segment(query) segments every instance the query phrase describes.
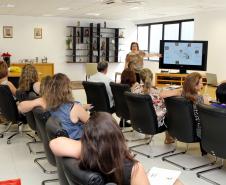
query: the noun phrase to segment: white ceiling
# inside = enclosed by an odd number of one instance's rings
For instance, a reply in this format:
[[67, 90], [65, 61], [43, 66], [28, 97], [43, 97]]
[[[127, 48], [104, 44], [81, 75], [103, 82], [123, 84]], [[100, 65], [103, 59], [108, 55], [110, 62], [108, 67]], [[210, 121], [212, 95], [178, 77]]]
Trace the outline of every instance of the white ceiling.
[[[109, 19], [120, 20], [128, 20], [133, 21], [156, 18], [189, 14], [200, 12], [222, 10], [226, 10], [226, 0], [0, 0], [0, 15], [7, 15], [30, 16], [47, 16], [60, 17], [83, 18], [87, 18], [91, 19], [95, 18], [109, 20]], [[58, 8], [69, 8], [69, 10], [58, 10]], [[106, 1], [111, 1], [115, 3], [110, 4], [106, 4]], [[98, 15], [91, 15], [93, 14], [100, 14]]]

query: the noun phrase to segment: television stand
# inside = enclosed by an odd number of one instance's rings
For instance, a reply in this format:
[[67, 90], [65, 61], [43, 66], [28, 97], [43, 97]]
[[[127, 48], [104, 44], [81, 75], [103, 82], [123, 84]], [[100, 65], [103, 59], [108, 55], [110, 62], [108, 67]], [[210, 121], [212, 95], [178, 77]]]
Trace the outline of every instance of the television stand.
[[[155, 84], [156, 86], [169, 85], [183, 85], [184, 80], [185, 78], [188, 74], [172, 73], [156, 73], [155, 78]], [[206, 81], [207, 81], [205, 76], [204, 75], [202, 79], [203, 81], [203, 85], [206, 85]]]

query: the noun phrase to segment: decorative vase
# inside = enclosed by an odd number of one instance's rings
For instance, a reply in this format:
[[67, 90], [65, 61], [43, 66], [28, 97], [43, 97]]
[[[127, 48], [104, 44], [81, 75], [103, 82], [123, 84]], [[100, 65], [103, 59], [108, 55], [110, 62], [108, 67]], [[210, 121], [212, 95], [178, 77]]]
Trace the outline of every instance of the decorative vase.
[[3, 56], [3, 59], [6, 63], [9, 68], [10, 66], [10, 57], [9, 56], [5, 56], [4, 58]]

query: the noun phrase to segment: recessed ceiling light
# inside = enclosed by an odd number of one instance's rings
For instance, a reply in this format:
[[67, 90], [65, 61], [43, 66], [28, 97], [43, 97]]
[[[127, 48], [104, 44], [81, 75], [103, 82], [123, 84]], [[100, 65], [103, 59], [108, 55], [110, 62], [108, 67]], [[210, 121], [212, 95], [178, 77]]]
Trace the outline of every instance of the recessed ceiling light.
[[59, 7], [61, 8], [57, 8], [57, 10], [64, 11], [71, 9], [68, 7]]
[[54, 16], [51, 14], [45, 14], [42, 16], [49, 17]]
[[14, 8], [16, 6], [12, 4], [2, 4], [1, 3], [0, 8]]
[[140, 7], [134, 6], [136, 7], [132, 7], [129, 9], [133, 10], [140, 9]]
[[9, 8], [14, 8], [16, 6], [12, 4], [7, 4], [6, 7]]
[[101, 14], [99, 13], [86, 13], [86, 15], [93, 16], [99, 16]]

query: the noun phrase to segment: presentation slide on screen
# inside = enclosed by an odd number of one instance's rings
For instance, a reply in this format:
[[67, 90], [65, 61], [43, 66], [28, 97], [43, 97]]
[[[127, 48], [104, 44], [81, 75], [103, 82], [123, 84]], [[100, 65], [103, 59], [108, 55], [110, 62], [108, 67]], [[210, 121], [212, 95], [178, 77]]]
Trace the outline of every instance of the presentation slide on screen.
[[202, 64], [202, 54], [203, 44], [201, 43], [187, 43], [169, 42], [165, 42], [164, 49], [164, 64], [189, 65], [194, 65], [201, 66]]

